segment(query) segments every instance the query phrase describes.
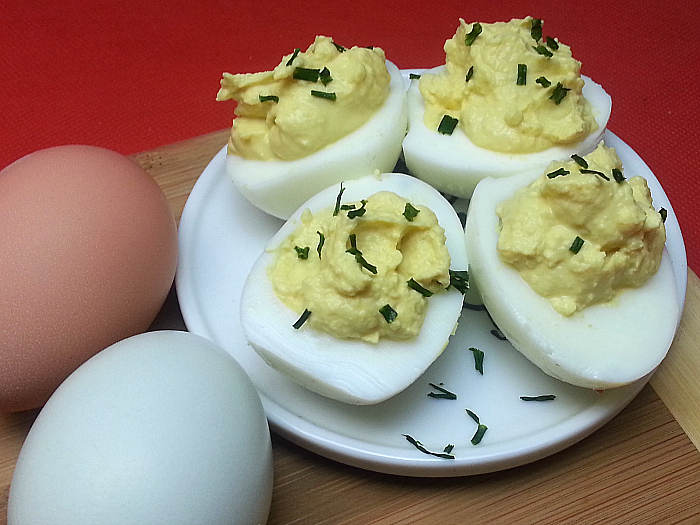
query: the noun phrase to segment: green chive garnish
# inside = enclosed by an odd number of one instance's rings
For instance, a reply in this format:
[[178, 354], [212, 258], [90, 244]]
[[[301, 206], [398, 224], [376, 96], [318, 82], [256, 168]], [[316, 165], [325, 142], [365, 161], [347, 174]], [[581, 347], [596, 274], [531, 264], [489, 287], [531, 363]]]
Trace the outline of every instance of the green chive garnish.
[[547, 36], [545, 40], [548, 47], [555, 51], [559, 49], [559, 46], [555, 39], [549, 36]]
[[664, 208], [662, 206], [659, 210], [659, 213], [661, 217], [663, 223], [665, 223], [667, 218], [668, 214], [667, 210]]
[[444, 453], [449, 454], [451, 453], [454, 448], [454, 445], [452, 444], [447, 444], [443, 450]]
[[527, 65], [525, 64], [518, 64], [517, 67], [517, 74], [516, 85], [526, 85]]
[[568, 175], [570, 172], [562, 167], [561, 167], [556, 170], [547, 174], [547, 177], [551, 179], [560, 176]]
[[334, 92], [326, 92], [314, 90], [311, 90], [311, 95], [320, 98], [322, 98], [330, 100], [336, 100], [336, 93]]
[[430, 451], [423, 446], [421, 442], [415, 439], [411, 436], [406, 434], [402, 434], [409, 443], [410, 443], [420, 451], [426, 454], [435, 456], [440, 458], [447, 459], [455, 459], [455, 457], [449, 453], [452, 449], [451, 445], [446, 446], [443, 453], [438, 453]]
[[420, 210], [417, 209], [409, 203], [408, 202], [405, 204], [405, 208], [404, 211], [402, 215], [410, 222], [412, 222], [418, 214]]
[[352, 254], [360, 265], [372, 273], [376, 275], [377, 271], [376, 266], [372, 265], [365, 260], [361, 251], [357, 247], [356, 234], [350, 234], [349, 236], [350, 248], [346, 250], [346, 253]]
[[301, 80], [312, 82], [317, 82], [319, 78], [320, 73], [320, 69], [316, 69], [300, 67], [296, 67], [293, 72], [293, 79]]
[[569, 250], [575, 254], [579, 253], [579, 252], [582, 247], [584, 243], [584, 241], [580, 236], [576, 236], [576, 237], [569, 248]]
[[462, 294], [466, 294], [469, 289], [469, 276], [468, 271], [458, 271], [450, 269], [449, 272], [450, 279], [450, 283], [448, 287], [452, 286], [462, 293]]
[[626, 180], [621, 170], [617, 168], [613, 168], [612, 170], [612, 174], [615, 181], [619, 183], [620, 183]]
[[439, 391], [437, 392], [430, 392], [427, 394], [429, 398], [430, 397], [438, 399], [443, 399], [456, 400], [458, 395], [446, 389], [439, 385], [432, 383], [428, 384], [434, 389]]
[[581, 174], [582, 173], [588, 173], [597, 175], [604, 179], [604, 180], [608, 181], [611, 179], [608, 177], [603, 173], [599, 171], [590, 169], [580, 169]]
[[395, 320], [398, 315], [396, 311], [388, 304], [387, 304], [380, 308], [378, 313], [381, 313], [387, 323], [391, 323]]
[[465, 82], [469, 82], [473, 75], [474, 69], [473, 65], [472, 67], [471, 65], [465, 77]]
[[269, 101], [275, 102], [279, 102], [279, 97], [275, 95], [259, 95], [259, 99], [261, 103]]
[[471, 32], [465, 36], [465, 42], [466, 46], [471, 46], [477, 37], [482, 31], [482, 27], [480, 23], [476, 22], [472, 25]]
[[327, 67], [325, 67], [320, 71], [319, 76], [319, 78], [321, 82], [322, 82], [324, 86], [326, 85], [333, 80], [331, 76], [330, 72]]
[[545, 77], [544, 76], [540, 76], [534, 81], [537, 83], [546, 88], [550, 86], [551, 86], [551, 82]]
[[293, 53], [289, 60], [287, 61], [286, 66], [290, 66], [295, 59], [298, 55], [300, 51], [300, 48], [296, 48]]
[[349, 219], [353, 219], [364, 215], [366, 211], [365, 206], [367, 202], [366, 200], [362, 199], [361, 202], [361, 207], [356, 209], [354, 208], [348, 211], [347, 216]]
[[538, 53], [550, 59], [553, 55], [553, 53], [543, 45], [539, 45], [537, 46], [533, 46], [533, 47], [537, 52]]
[[588, 164], [586, 160], [580, 156], [572, 153], [571, 157], [579, 166], [585, 169], [589, 168], [588, 167]]
[[476, 432], [471, 439], [471, 443], [476, 446], [482, 439], [485, 433], [488, 429], [486, 425], [481, 424], [479, 418], [475, 413], [468, 409], [465, 409], [469, 416], [477, 423], [478, 427]]
[[409, 287], [410, 288], [420, 293], [425, 297], [429, 297], [433, 295], [433, 292], [425, 288], [412, 278], [407, 282], [407, 283]]
[[307, 321], [311, 314], [311, 310], [305, 309], [304, 311], [296, 322], [292, 325], [294, 329], [298, 329]]
[[296, 252], [299, 259], [308, 259], [308, 256], [310, 247], [307, 246], [303, 248], [296, 246], [294, 248]]
[[567, 94], [570, 88], [566, 88], [559, 82], [558, 82], [549, 98], [554, 101], [556, 105], [560, 104]]
[[475, 369], [483, 376], [483, 368], [484, 352], [472, 346], [469, 350], [473, 352], [475, 363]]
[[343, 184], [341, 181], [339, 193], [336, 198], [336, 202], [332, 216], [337, 216], [339, 212], [341, 205], [341, 201], [342, 195], [345, 190], [344, 186], [343, 188]]
[[554, 395], [539, 395], [537, 396], [520, 396], [520, 399], [524, 401], [534, 401], [538, 402], [545, 401], [550, 401], [555, 399], [557, 397]]
[[542, 37], [542, 19], [533, 19], [531, 29], [531, 35], [534, 40], [538, 42]]
[[416, 79], [416, 80], [421, 78], [421, 74], [411, 73], [409, 75], [409, 79], [412, 80]]
[[458, 119], [452, 117], [448, 115], [444, 115], [438, 127], [437, 131], [442, 134], [451, 135], [458, 123]]
[[319, 235], [319, 242], [317, 246], [317, 252], [319, 256], [319, 260], [321, 257], [321, 252], [325, 241], [325, 237], [323, 233], [317, 230], [317, 234]]

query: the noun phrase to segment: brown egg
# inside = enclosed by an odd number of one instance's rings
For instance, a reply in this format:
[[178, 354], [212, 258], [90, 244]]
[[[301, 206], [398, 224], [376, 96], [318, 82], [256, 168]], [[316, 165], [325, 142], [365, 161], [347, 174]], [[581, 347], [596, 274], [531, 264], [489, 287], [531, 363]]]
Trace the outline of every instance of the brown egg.
[[68, 375], [91, 356], [117, 341], [146, 330], [160, 309], [173, 282], [177, 259], [177, 231], [173, 215], [166, 198], [156, 182], [135, 162], [115, 152], [97, 147], [73, 145], [50, 148], [27, 155], [0, 171], [0, 411], [14, 411], [40, 407]]

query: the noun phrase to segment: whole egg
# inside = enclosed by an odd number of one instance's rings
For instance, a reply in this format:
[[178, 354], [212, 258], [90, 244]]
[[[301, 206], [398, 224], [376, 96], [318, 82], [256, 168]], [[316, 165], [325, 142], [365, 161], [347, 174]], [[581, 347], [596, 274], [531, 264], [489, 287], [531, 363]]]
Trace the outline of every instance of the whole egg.
[[0, 339], [0, 411], [24, 410], [41, 406], [64, 379], [88, 358], [116, 341], [146, 330], [155, 318], [172, 285], [177, 259], [177, 232], [174, 218], [166, 197], [151, 176], [131, 159], [110, 150], [91, 146], [71, 145], [44, 149], [21, 158], [0, 172]]
[[187, 332], [157, 331], [137, 335], [115, 344], [94, 356], [71, 374], [50, 398], [33, 424], [20, 453], [11, 483], [8, 505], [8, 525], [52, 524], [189, 525], [253, 525], [266, 523], [272, 496], [272, 452], [269, 432], [259, 395], [243, 369], [229, 354], [209, 340]]

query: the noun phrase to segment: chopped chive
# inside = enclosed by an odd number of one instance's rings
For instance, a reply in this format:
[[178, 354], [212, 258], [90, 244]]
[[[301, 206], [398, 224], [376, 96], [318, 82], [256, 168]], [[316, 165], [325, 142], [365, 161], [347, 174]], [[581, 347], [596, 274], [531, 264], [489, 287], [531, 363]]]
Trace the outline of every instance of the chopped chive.
[[473, 352], [475, 363], [475, 369], [483, 376], [483, 367], [484, 353], [482, 350], [472, 347], [469, 350]]
[[469, 82], [472, 77], [474, 72], [474, 68], [472, 64], [467, 72], [465, 78], [465, 82]]
[[286, 66], [290, 66], [294, 60], [295, 60], [298, 55], [300, 51], [300, 48], [296, 48], [293, 53], [289, 60], [287, 61]]
[[471, 46], [475, 40], [482, 31], [482, 27], [479, 22], [475, 22], [472, 26], [471, 32], [465, 36], [465, 46]]
[[454, 118], [449, 115], [444, 115], [437, 129], [438, 132], [442, 134], [451, 135], [456, 127], [457, 123], [458, 123], [458, 119]]
[[546, 88], [550, 86], [551, 86], [551, 82], [545, 77], [544, 76], [540, 76], [534, 81], [537, 83]]
[[279, 97], [275, 95], [259, 95], [259, 100], [261, 103], [269, 101], [275, 102], [279, 102]]
[[590, 169], [580, 169], [581, 174], [582, 173], [588, 173], [597, 175], [604, 179], [604, 180], [608, 181], [611, 179], [603, 173], [599, 171]]
[[410, 222], [412, 222], [418, 214], [421, 211], [412, 206], [408, 201], [405, 205], [405, 207], [404, 211], [402, 215]]
[[584, 243], [584, 241], [580, 236], [576, 236], [576, 237], [569, 248], [569, 250], [575, 254], [579, 253], [579, 252], [582, 247]]
[[480, 443], [485, 433], [488, 429], [486, 425], [481, 424], [479, 418], [475, 413], [468, 409], [465, 409], [469, 416], [477, 423], [478, 427], [476, 432], [471, 439], [471, 442], [474, 446]]
[[326, 92], [314, 90], [311, 90], [311, 95], [320, 98], [322, 98], [330, 100], [336, 100], [336, 93], [334, 92]]
[[342, 182], [341, 181], [339, 192], [336, 198], [336, 202], [332, 216], [337, 216], [339, 212], [341, 205], [341, 201], [342, 195], [345, 190], [345, 189]]
[[527, 64], [518, 64], [517, 67], [517, 74], [516, 85], [526, 85], [527, 68]]
[[362, 199], [361, 202], [361, 207], [359, 208], [354, 208], [348, 211], [347, 216], [349, 219], [353, 219], [364, 215], [366, 211], [365, 206], [367, 202], [366, 200]]
[[667, 218], [668, 214], [667, 210], [664, 208], [662, 206], [659, 210], [659, 213], [661, 217], [663, 223], [665, 223]]
[[316, 231], [319, 236], [319, 242], [317, 246], [317, 252], [319, 256], [319, 260], [321, 257], [321, 252], [325, 241], [325, 237], [323, 233], [320, 231]]
[[296, 67], [293, 72], [293, 79], [300, 80], [312, 82], [317, 82], [320, 74], [320, 70], [318, 69], [300, 67]]
[[552, 93], [549, 98], [554, 101], [557, 105], [561, 103], [566, 96], [570, 88], [565, 88], [559, 81], [553, 89]]
[[547, 174], [547, 177], [551, 179], [556, 178], [554, 177], [568, 175], [570, 172], [562, 167], [561, 167], [556, 170]]
[[345, 47], [338, 44], [333, 41], [332, 42], [332, 43], [335, 47], [337, 51], [341, 53], [346, 51], [346, 49]]
[[293, 326], [293, 328], [298, 330], [308, 319], [310, 317], [311, 313], [312, 312], [307, 309], [304, 310], [304, 311], [298, 319], [292, 326]]
[[372, 273], [376, 275], [377, 271], [376, 266], [372, 265], [365, 260], [361, 251], [357, 247], [356, 238], [356, 234], [350, 234], [349, 236], [350, 248], [346, 250], [346, 253], [349, 253], [353, 255], [358, 263]]
[[462, 293], [462, 294], [466, 294], [469, 289], [469, 275], [467, 270], [460, 271], [449, 269], [450, 282], [448, 287], [452, 286]]
[[425, 297], [431, 297], [433, 294], [433, 292], [425, 288], [412, 278], [407, 282], [407, 283], [409, 287], [410, 288], [420, 293]]
[[617, 168], [612, 168], [612, 173], [613, 177], [616, 182], [620, 183], [625, 181], [625, 178], [621, 170]]
[[553, 55], [553, 53], [543, 45], [539, 45], [537, 46], [533, 46], [533, 48], [538, 53], [550, 59]]
[[346, 211], [348, 210], [352, 210], [356, 209], [356, 205], [354, 204], [345, 204], [340, 206], [340, 210]]
[[302, 248], [298, 246], [295, 246], [294, 248], [296, 252], [299, 259], [308, 259], [308, 256], [310, 247], [308, 246]]
[[416, 79], [420, 79], [422, 75], [414, 73], [410, 73], [409, 75], [409, 79], [413, 80]]
[[545, 40], [548, 47], [555, 51], [559, 49], [559, 45], [553, 37], [547, 36]]
[[423, 446], [422, 443], [411, 436], [406, 434], [402, 434], [409, 443], [410, 443], [420, 451], [426, 454], [435, 456], [440, 458], [447, 459], [455, 459], [455, 457], [449, 453], [452, 449], [450, 448], [448, 453], [447, 450], [450, 445], [444, 448], [446, 452], [438, 453], [430, 451]]
[[429, 398], [430, 397], [438, 399], [446, 399], [453, 400], [457, 399], [457, 395], [454, 393], [446, 389], [439, 385], [432, 383], [428, 384], [434, 389], [439, 391], [437, 392], [430, 392], [427, 394]]
[[388, 303], [379, 309], [379, 313], [381, 313], [387, 323], [391, 323], [397, 318], [398, 314]]
[[533, 39], [537, 42], [542, 38], [542, 19], [533, 19], [530, 33]]
[[324, 86], [326, 85], [333, 80], [330, 73], [329, 68], [325, 67], [320, 71], [319, 76], [319, 78], [321, 82], [322, 82]]
[[572, 153], [571, 157], [579, 166], [585, 169], [589, 168], [588, 167], [588, 164], [586, 160], [580, 156]]
[[520, 396], [520, 399], [524, 401], [534, 401], [538, 402], [545, 401], [550, 401], [555, 399], [557, 397], [554, 395], [539, 395], [537, 396]]
[[454, 448], [454, 445], [452, 444], [447, 444], [443, 450], [444, 453], [449, 454], [451, 453]]

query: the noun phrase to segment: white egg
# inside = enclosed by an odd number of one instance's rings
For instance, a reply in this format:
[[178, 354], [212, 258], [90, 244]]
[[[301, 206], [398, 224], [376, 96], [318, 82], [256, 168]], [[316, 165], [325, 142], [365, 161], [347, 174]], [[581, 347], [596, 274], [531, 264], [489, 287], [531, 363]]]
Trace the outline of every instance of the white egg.
[[386, 172], [393, 169], [401, 153], [401, 145], [407, 129], [406, 88], [405, 81], [397, 67], [393, 63], [386, 61], [387, 69], [391, 77], [388, 96], [384, 103], [366, 123], [353, 132], [319, 151], [301, 159], [286, 161], [245, 159], [237, 155], [227, 155], [226, 165], [228, 174], [241, 194], [257, 207], [278, 218], [286, 219], [309, 198], [332, 184], [356, 178], [375, 171]]
[[[303, 386], [322, 395], [350, 404], [372, 404], [380, 402], [400, 392], [414, 382], [442, 352], [455, 328], [462, 309], [463, 295], [453, 287], [429, 297], [426, 316], [420, 332], [415, 339], [404, 341], [382, 339], [377, 343], [368, 343], [357, 340], [341, 339], [310, 329], [295, 330], [292, 325], [300, 317], [276, 298], [266, 270], [275, 257], [272, 251], [299, 226], [302, 211], [307, 208], [313, 213], [333, 207], [340, 188], [335, 185], [319, 193], [302, 206], [282, 227], [271, 240], [265, 251], [256, 262], [245, 283], [241, 299], [241, 320], [244, 333], [253, 348], [271, 366]], [[380, 191], [391, 191], [418, 205], [424, 205], [433, 211], [445, 233], [452, 270], [466, 270], [467, 264], [463, 227], [455, 211], [439, 192], [416, 178], [404, 174], [388, 173], [344, 182], [343, 202], [358, 201]]]
[[231, 356], [212, 342], [188, 332], [162, 331], [137, 335], [110, 346], [82, 365], [62, 383], [43, 408], [32, 427], [18, 457], [9, 494], [8, 525], [55, 524], [192, 525], [264, 524], [268, 517], [272, 491], [272, 455], [269, 431], [259, 396], [247, 375]]
[[[547, 374], [571, 384], [594, 389], [604, 389], [628, 384], [651, 373], [664, 357], [672, 342], [680, 317], [680, 306], [670, 259], [665, 248], [659, 270], [642, 287], [625, 291], [609, 303], [590, 306], [568, 317], [558, 314], [546, 299], [534, 292], [515, 270], [502, 262], [498, 254], [499, 218], [496, 214], [497, 205], [537, 178], [542, 173], [517, 175], [507, 179], [485, 179], [478, 184], [470, 202], [466, 227], [466, 237], [472, 283], [480, 292], [483, 302], [496, 324], [513, 346]], [[628, 168], [626, 175], [646, 175]], [[628, 158], [622, 152], [618, 152], [626, 167]]]
[[[610, 116], [612, 105], [611, 98], [600, 85], [583, 75], [585, 82], [583, 94], [592, 106], [598, 129], [580, 142], [567, 146], [558, 146], [539, 152], [524, 154], [510, 154], [493, 151], [475, 145], [458, 126], [451, 135], [442, 134], [426, 127], [423, 120], [425, 109], [424, 101], [418, 86], [418, 80], [412, 80], [407, 95], [409, 131], [403, 143], [405, 162], [411, 173], [432, 185], [439, 190], [460, 197], [469, 198], [480, 180], [487, 177], [502, 178], [526, 171], [534, 171], [540, 173], [552, 160], [567, 159], [573, 154], [585, 155], [591, 152], [600, 142]], [[441, 66], [429, 72], [438, 72], [445, 66]]]

